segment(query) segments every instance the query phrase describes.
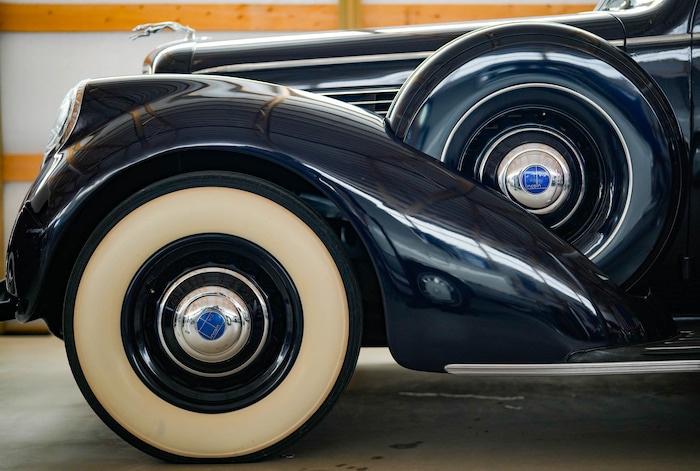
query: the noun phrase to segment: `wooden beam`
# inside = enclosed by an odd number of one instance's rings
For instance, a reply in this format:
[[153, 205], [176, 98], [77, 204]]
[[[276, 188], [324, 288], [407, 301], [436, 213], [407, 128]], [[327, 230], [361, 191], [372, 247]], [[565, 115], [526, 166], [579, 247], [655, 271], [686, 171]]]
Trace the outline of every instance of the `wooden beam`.
[[34, 181], [39, 172], [43, 156], [42, 154], [5, 154], [2, 158], [2, 181], [9, 182]]
[[552, 3], [543, 4], [539, 3], [535, 4], [520, 3], [510, 4], [475, 4], [471, 5], [459, 4], [366, 4], [361, 5], [362, 21], [362, 27], [369, 28], [387, 26], [410, 25], [450, 22], [539, 16], [576, 13], [593, 10], [597, 3], [558, 4], [553, 0]]
[[56, 4], [26, 4], [0, 3], [0, 31], [9, 32], [84, 32], [129, 31], [138, 24], [163, 21], [176, 21], [201, 31], [298, 30], [326, 30], [338, 28], [338, 4], [276, 4], [272, 5], [256, 4]]
[[361, 28], [362, 24], [361, 13], [361, 0], [339, 0], [339, 25], [341, 29], [356, 29]]
[[412, 4], [362, 4], [361, 0], [340, 0], [335, 4], [93, 4], [48, 4], [0, 3], [0, 32], [83, 32], [128, 31], [138, 24], [162, 21], [177, 21], [201, 31], [301, 31], [414, 24], [571, 13], [592, 10], [596, 2], [583, 2], [575, 4], [539, 3], [491, 4], [486, 0], [479, 4], [442, 4], [438, 3]]

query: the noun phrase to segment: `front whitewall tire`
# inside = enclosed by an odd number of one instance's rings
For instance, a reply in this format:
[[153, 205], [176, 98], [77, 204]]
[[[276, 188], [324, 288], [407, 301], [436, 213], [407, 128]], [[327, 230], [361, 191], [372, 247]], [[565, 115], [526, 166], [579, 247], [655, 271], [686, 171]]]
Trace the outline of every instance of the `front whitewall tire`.
[[[76, 288], [72, 312], [71, 335], [67, 335], [69, 356], [74, 358], [72, 366], [89, 390], [87, 397], [94, 394], [95, 407], [118, 425], [117, 431], [137, 445], [142, 441], [146, 450], [167, 456], [196, 459], [229, 459], [262, 455], [297, 432], [328, 402], [337, 386], [349, 379], [348, 362], [354, 366], [357, 350], [357, 322], [350, 310], [345, 278], [325, 242], [293, 211], [265, 196], [239, 188], [208, 186], [181, 189], [158, 196], [138, 206], [113, 225], [87, 257], [84, 269], [74, 275]], [[253, 242], [274, 257], [289, 275], [297, 291], [303, 314], [301, 341], [293, 364], [273, 390], [252, 404], [229, 412], [205, 413], [185, 409], [169, 402], [153, 392], [137, 374], [125, 351], [122, 333], [124, 301], [130, 284], [146, 261], [169, 243], [201, 233], [226, 234]]]

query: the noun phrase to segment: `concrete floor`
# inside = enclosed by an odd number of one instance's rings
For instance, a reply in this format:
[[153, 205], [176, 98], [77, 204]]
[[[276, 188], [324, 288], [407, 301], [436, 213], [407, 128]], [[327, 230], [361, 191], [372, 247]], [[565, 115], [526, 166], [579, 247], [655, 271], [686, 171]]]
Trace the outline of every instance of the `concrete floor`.
[[0, 468], [18, 470], [145, 470], [173, 468], [179, 471], [216, 469], [321, 471], [440, 470], [700, 470], [700, 375], [686, 374], [555, 379], [539, 378], [464, 378], [408, 371], [395, 365], [385, 349], [365, 349], [350, 388], [327, 418], [308, 435], [281, 456], [256, 464], [212, 466], [171, 465], [154, 459], [130, 447], [110, 431], [89, 408], [74, 383], [65, 356], [62, 342], [50, 336], [0, 336]]

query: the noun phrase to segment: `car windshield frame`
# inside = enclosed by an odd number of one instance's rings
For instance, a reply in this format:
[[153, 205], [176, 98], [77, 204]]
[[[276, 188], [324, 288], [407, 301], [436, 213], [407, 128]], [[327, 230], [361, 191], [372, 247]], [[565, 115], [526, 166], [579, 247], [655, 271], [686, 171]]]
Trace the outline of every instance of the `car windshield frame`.
[[601, 0], [595, 9], [598, 11], [627, 11], [637, 9], [654, 7], [664, 2], [666, 0]]

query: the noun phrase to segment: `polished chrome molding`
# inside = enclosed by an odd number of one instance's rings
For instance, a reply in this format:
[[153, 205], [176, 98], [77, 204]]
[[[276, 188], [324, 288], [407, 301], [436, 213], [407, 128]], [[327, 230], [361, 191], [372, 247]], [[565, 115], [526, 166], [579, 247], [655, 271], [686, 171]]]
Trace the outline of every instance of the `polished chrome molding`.
[[365, 94], [398, 93], [399, 88], [397, 87], [389, 88], [384, 87], [380, 88], [362, 88], [344, 89], [340, 89], [336, 91], [330, 91], [316, 92], [319, 94], [326, 96], [330, 95], [335, 96], [348, 96], [352, 95]]
[[625, 47], [629, 48], [642, 47], [652, 45], [656, 46], [661, 45], [664, 47], [672, 47], [676, 45], [688, 46], [693, 38], [691, 34], [683, 34], [658, 35], [652, 36], [638, 37], [626, 39]]
[[[271, 322], [266, 295], [245, 275], [225, 268], [217, 267], [207, 267], [194, 270], [183, 275], [170, 285], [159, 302], [156, 317], [156, 323], [161, 347], [175, 364], [187, 371], [200, 377], [219, 377], [228, 376], [243, 370], [259, 356], [267, 341]], [[253, 294], [254, 300], [262, 315], [262, 331], [255, 350], [244, 363], [224, 372], [212, 373], [197, 370], [183, 363], [174, 352], [168, 339], [173, 335], [176, 344], [188, 358], [205, 363], [222, 363], [231, 360], [253, 341], [251, 333], [253, 327], [249, 307], [239, 294], [228, 287], [231, 280], [236, 280]], [[178, 302], [169, 326], [164, 321], [168, 302], [173, 300]], [[205, 281], [213, 275], [216, 283]]]
[[219, 66], [193, 71], [193, 73], [200, 74], [225, 74], [254, 71], [274, 69], [314, 67], [319, 66], [350, 64], [358, 64], [415, 60], [424, 60], [434, 52], [432, 51], [414, 52], [385, 54], [363, 55], [336, 57], [300, 59], [238, 64], [226, 65]]
[[579, 363], [547, 364], [451, 364], [445, 366], [445, 371], [450, 374], [466, 376], [582, 376], [661, 373], [695, 373], [700, 372], [700, 360], [676, 360], [674, 361], [645, 361], [623, 362]]
[[645, 360], [631, 361], [578, 362], [548, 364], [452, 364], [445, 366], [445, 371], [454, 375], [479, 376], [577, 376], [668, 373], [700, 373], [700, 333], [697, 326], [700, 319], [678, 319], [677, 324], [685, 326], [675, 338], [644, 345], [621, 347], [609, 350], [612, 354], [627, 355], [634, 355]]

